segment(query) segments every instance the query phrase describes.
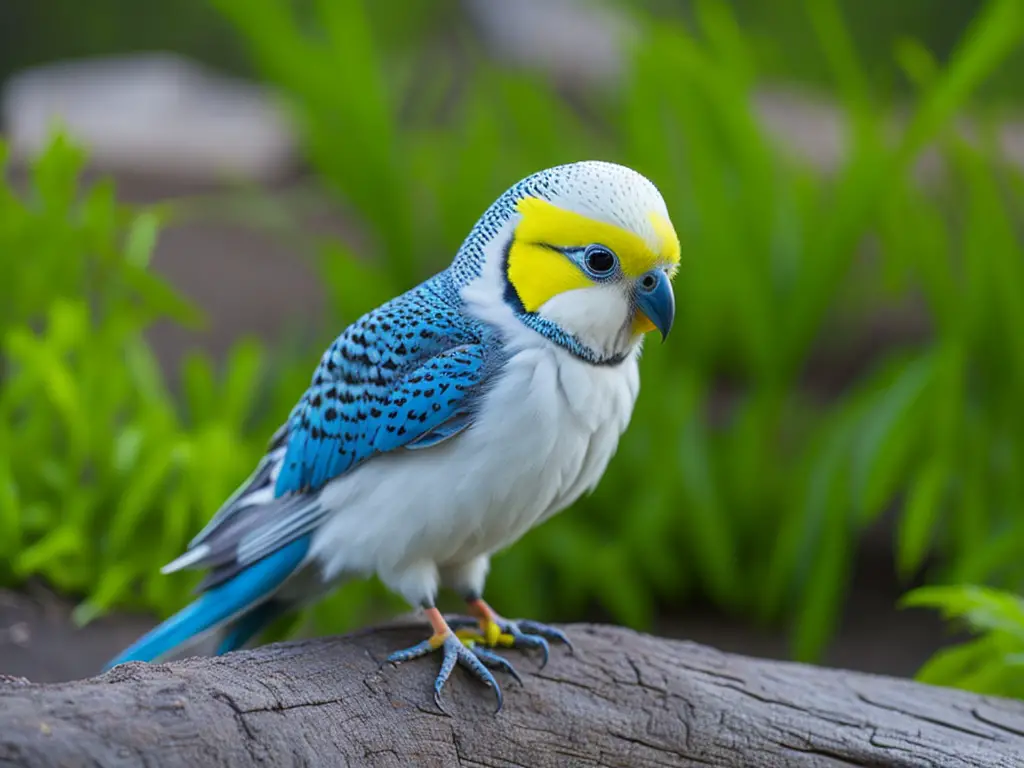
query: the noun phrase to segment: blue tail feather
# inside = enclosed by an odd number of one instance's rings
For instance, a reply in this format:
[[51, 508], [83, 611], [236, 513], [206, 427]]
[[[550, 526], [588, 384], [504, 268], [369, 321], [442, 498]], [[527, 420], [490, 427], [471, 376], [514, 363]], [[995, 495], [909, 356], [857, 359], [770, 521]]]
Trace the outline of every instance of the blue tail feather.
[[117, 665], [131, 661], [154, 661], [182, 644], [246, 612], [251, 605], [253, 618], [246, 622], [246, 616], [242, 616], [229, 635], [229, 640], [240, 631], [247, 632], [239, 645], [245, 642], [271, 618], [259, 610], [262, 600], [272, 594], [295, 570], [303, 562], [310, 545], [310, 536], [306, 535], [292, 542], [249, 566], [229, 580], [210, 589], [189, 605], [142, 637], [105, 666], [105, 670]]
[[240, 617], [231, 624], [227, 633], [216, 650], [216, 654], [220, 655], [237, 650], [246, 644], [245, 643], [279, 617], [288, 609], [288, 605], [279, 600], [270, 599], [262, 603]]

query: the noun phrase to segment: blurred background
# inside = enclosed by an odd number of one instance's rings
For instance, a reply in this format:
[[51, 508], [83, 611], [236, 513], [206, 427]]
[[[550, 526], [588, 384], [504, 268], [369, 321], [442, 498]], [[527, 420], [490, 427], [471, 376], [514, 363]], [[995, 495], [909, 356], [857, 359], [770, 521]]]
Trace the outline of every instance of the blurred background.
[[[649, 346], [642, 361], [643, 390], [632, 425], [599, 490], [495, 559], [487, 592], [502, 613], [556, 621], [605, 620], [741, 652], [907, 676], [989, 692], [1024, 697], [1024, 251], [1024, 6], [1017, 0], [640, 0], [625, 2], [553, 0], [406, 0], [402, 5], [344, 0], [151, 0], [144, 13], [130, 0], [42, 0], [0, 5], [0, 156], [6, 160], [0, 214], [0, 672], [49, 681], [93, 675], [111, 654], [187, 602], [196, 574], [158, 575], [250, 470], [307, 382], [319, 354], [348, 321], [446, 265], [481, 211], [512, 182], [546, 166], [593, 157], [627, 163], [661, 187], [683, 244], [676, 329], [669, 344]], [[379, 583], [352, 584], [264, 638], [343, 631], [406, 610]]]

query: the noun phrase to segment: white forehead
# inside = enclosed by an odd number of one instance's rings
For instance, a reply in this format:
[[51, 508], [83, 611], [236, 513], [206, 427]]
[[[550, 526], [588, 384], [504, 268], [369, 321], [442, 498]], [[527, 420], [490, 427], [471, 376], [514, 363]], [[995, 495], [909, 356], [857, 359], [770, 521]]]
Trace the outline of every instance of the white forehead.
[[545, 198], [554, 204], [593, 219], [614, 225], [641, 236], [655, 250], [659, 245], [659, 238], [651, 219], [651, 214], [657, 214], [669, 222], [668, 211], [660, 192], [649, 179], [629, 167], [602, 161], [586, 161], [555, 167], [535, 174], [527, 181], [534, 181], [533, 187]]

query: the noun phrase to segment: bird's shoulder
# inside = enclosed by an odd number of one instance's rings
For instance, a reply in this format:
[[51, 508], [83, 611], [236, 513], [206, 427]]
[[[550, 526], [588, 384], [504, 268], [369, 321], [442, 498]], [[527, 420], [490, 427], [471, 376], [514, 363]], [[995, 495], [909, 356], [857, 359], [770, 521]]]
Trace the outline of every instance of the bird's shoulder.
[[383, 386], [402, 377], [410, 366], [458, 345], [481, 343], [486, 333], [484, 327], [464, 313], [461, 298], [442, 273], [365, 314], [343, 330], [323, 354], [312, 378], [311, 388], [327, 383], [336, 382], [348, 387]]
[[309, 387], [294, 408], [287, 423], [286, 451], [276, 482], [276, 494], [315, 490], [371, 456], [404, 447], [425, 447], [447, 439], [468, 426], [482, 385], [495, 367], [495, 350], [485, 327], [465, 313], [458, 294], [443, 273], [360, 317], [340, 334], [323, 354]]

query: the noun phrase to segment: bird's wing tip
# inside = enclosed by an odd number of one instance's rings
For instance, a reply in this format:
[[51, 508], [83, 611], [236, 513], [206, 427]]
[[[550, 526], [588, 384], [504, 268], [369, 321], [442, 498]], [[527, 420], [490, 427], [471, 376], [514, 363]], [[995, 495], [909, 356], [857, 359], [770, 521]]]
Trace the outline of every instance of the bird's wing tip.
[[187, 551], [171, 562], [163, 566], [160, 570], [161, 574], [165, 575], [190, 567], [205, 558], [210, 550], [208, 545], [202, 544]]

